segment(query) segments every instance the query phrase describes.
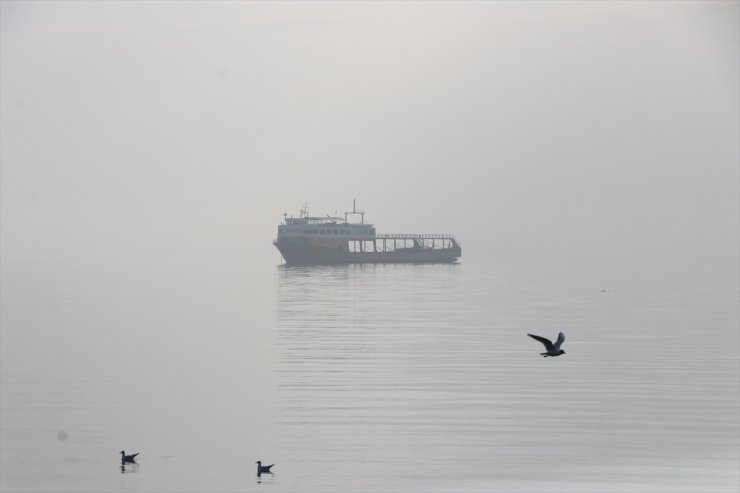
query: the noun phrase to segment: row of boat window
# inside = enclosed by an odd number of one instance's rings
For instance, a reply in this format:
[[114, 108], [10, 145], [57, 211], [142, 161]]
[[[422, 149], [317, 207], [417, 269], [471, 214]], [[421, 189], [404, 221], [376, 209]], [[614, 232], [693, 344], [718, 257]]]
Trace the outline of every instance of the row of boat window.
[[286, 232], [291, 233], [313, 234], [330, 235], [347, 235], [351, 234], [369, 236], [373, 235], [373, 229], [367, 229], [351, 231], [347, 229], [312, 229], [290, 228], [286, 228]]

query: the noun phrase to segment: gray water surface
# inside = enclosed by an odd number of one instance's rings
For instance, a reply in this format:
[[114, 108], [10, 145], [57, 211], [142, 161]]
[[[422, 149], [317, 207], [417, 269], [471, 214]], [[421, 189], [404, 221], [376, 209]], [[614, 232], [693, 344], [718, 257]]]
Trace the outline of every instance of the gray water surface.
[[[1, 488], [3, 492], [105, 492], [276, 491], [297, 492], [427, 491], [575, 492], [736, 492], [739, 484], [738, 357], [738, 286], [736, 273], [708, 267], [689, 272], [670, 259], [652, 263], [570, 262], [518, 257], [505, 259], [468, 259], [449, 265], [364, 265], [309, 267], [270, 265], [258, 268], [218, 264], [198, 271], [176, 263], [146, 268], [102, 266], [98, 269], [15, 270], [3, 276], [2, 313]], [[566, 356], [541, 358], [542, 346], [525, 335], [530, 332], [553, 338], [564, 330]], [[118, 451], [141, 452], [138, 465], [120, 469]], [[276, 464], [273, 475], [255, 476], [255, 460]]]

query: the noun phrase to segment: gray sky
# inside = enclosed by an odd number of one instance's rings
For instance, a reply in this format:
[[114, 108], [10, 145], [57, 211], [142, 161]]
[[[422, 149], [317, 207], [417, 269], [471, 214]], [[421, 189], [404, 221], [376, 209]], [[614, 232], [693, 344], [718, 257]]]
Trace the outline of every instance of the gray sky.
[[381, 232], [448, 232], [457, 234], [467, 255], [532, 248], [566, 252], [672, 252], [737, 262], [740, 137], [738, 2], [285, 2], [1, 2], [0, 133], [2, 256], [4, 268], [32, 263], [139, 258], [155, 261], [178, 253], [192, 258], [246, 252], [278, 262], [271, 242], [284, 212], [295, 213], [307, 201], [315, 215], [350, 209], [354, 197]]

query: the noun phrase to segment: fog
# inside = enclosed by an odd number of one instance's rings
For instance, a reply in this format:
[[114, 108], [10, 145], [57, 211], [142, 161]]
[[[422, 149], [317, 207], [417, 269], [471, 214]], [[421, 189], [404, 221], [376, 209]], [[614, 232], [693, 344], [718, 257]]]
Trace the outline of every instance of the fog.
[[[738, 314], [740, 195], [740, 1], [509, 2], [20, 1], [0, 1], [0, 491], [264, 491], [265, 486], [295, 492], [396, 491], [738, 491]], [[286, 267], [273, 244], [279, 223], [309, 203], [311, 215], [344, 214], [355, 202], [379, 233], [453, 233], [462, 245], [459, 264]], [[553, 337], [566, 332], [566, 356], [541, 359], [542, 346], [527, 333]], [[276, 464], [275, 476], [254, 477], [257, 459]], [[119, 465], [119, 450], [140, 454], [141, 466]]]
[[463, 257], [527, 251], [566, 256], [679, 254], [698, 264], [737, 265], [740, 108], [738, 2], [260, 2], [1, 2], [0, 68], [2, 215], [2, 270], [36, 266], [143, 265], [180, 261], [205, 264], [219, 258], [272, 266], [281, 260], [271, 243], [284, 213], [296, 215], [306, 201], [315, 216], [351, 210], [353, 199], [380, 232], [455, 233], [463, 246]]

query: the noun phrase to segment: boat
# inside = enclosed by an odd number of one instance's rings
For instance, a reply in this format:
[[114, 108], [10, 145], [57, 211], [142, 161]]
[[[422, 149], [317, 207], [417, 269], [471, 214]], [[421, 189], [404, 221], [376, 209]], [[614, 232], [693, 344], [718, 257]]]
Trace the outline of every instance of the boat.
[[[398, 233], [384, 234], [377, 233], [374, 226], [364, 221], [364, 211], [357, 211], [353, 201], [353, 210], [344, 213], [344, 218], [329, 215], [313, 217], [309, 215], [308, 203], [304, 205], [298, 217], [284, 215], [284, 220], [278, 227], [277, 239], [273, 242], [287, 264], [339, 264], [362, 263], [431, 263], [456, 262], [461, 256], [461, 248], [453, 234], [402, 234]], [[350, 222], [350, 215], [354, 221], [359, 215], [359, 222]]]

